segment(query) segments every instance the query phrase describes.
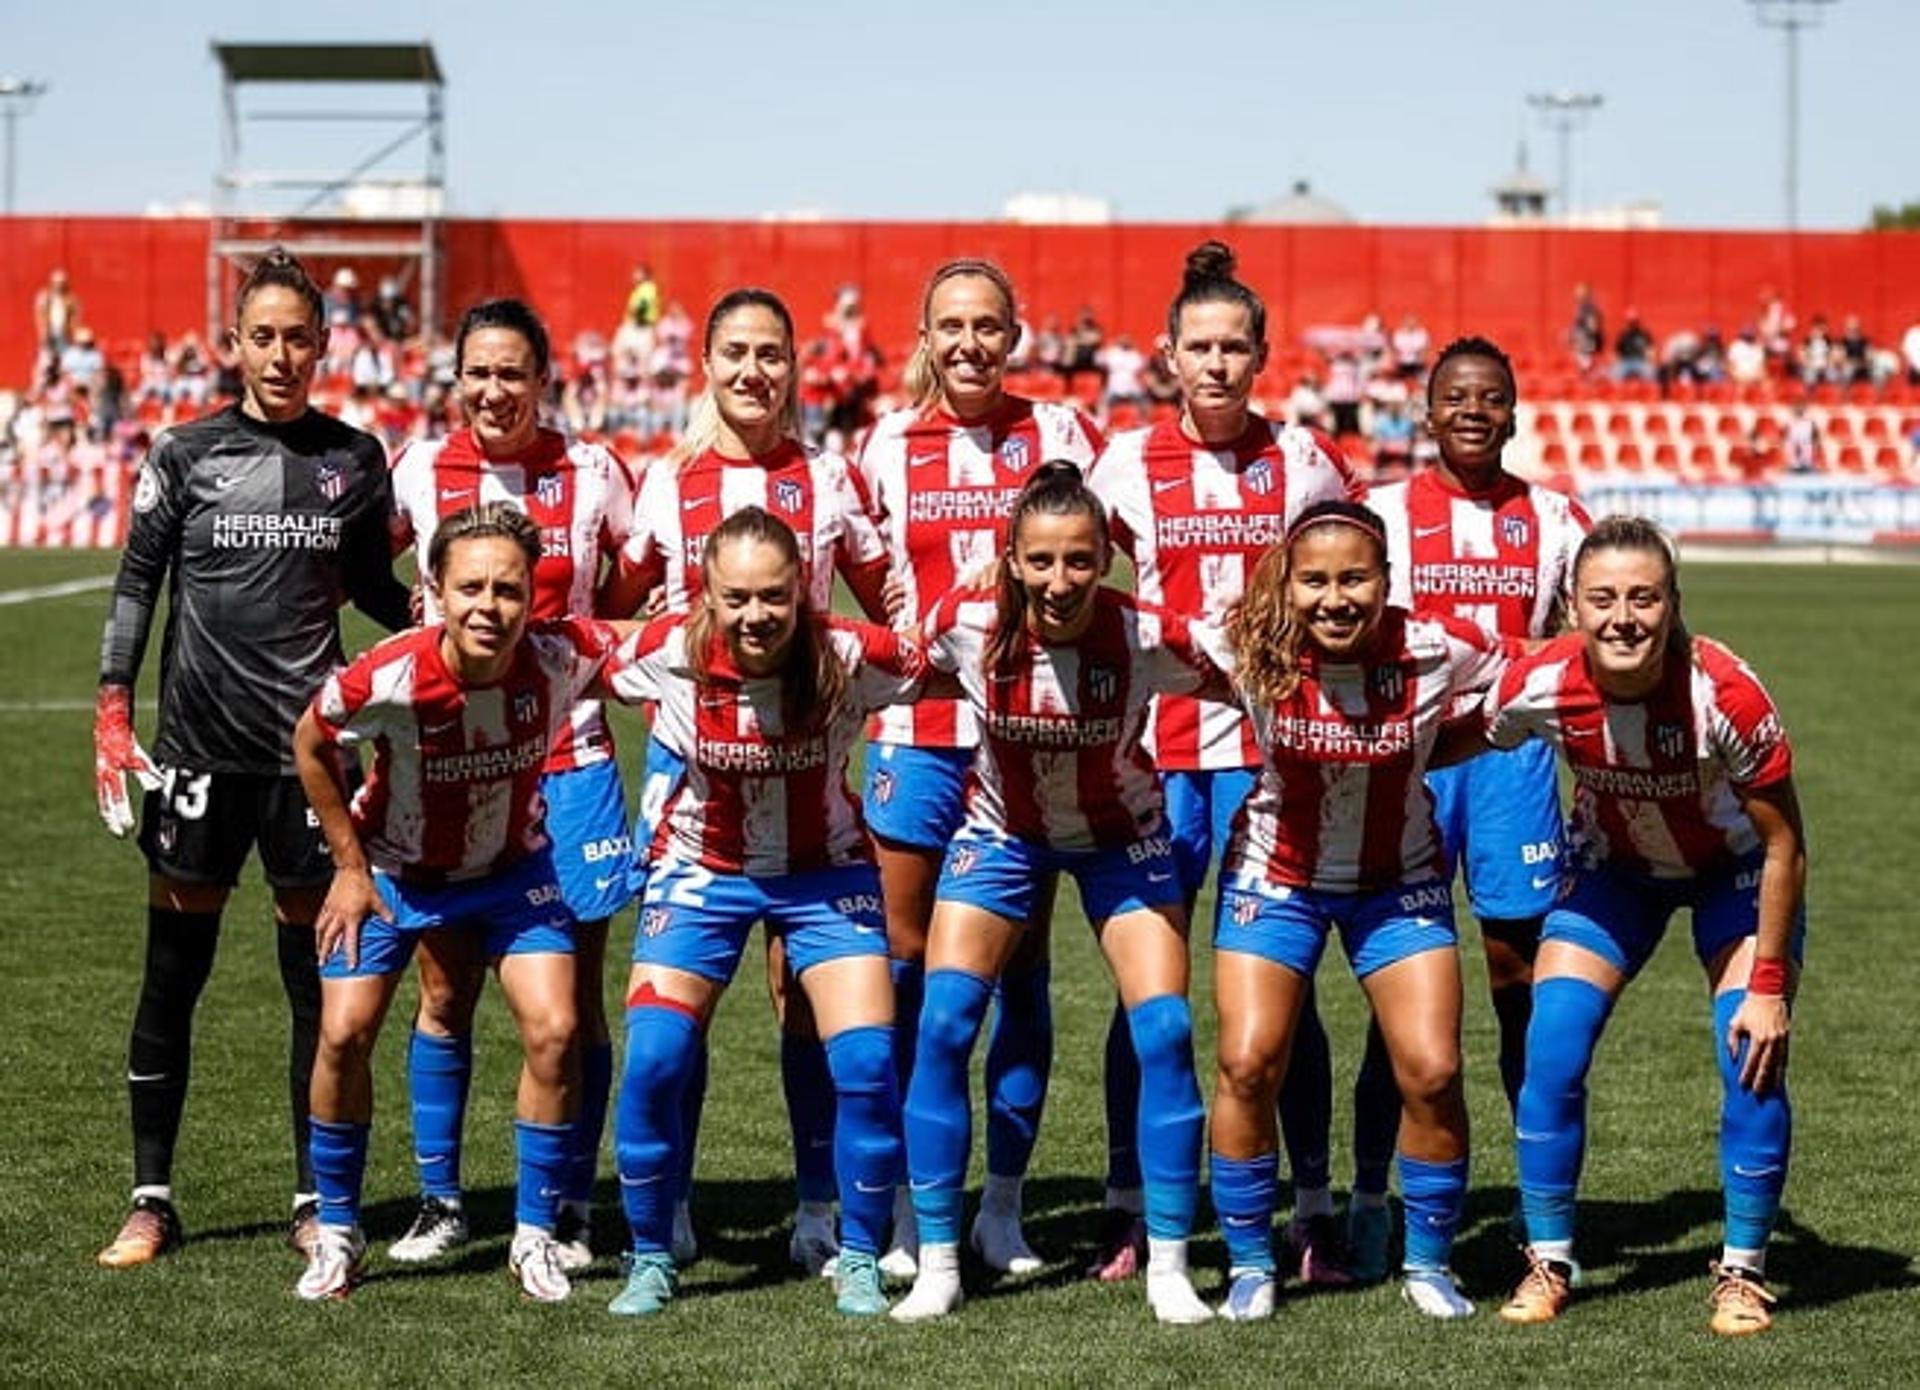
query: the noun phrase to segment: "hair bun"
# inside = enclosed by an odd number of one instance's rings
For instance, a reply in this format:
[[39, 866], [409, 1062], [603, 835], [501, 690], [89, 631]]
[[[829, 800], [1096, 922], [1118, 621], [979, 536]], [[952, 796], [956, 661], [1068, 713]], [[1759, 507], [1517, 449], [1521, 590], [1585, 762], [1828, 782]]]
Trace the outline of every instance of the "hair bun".
[[1185, 269], [1186, 282], [1233, 278], [1237, 267], [1237, 260], [1231, 248], [1221, 241], [1210, 240], [1200, 244], [1187, 254]]
[[1059, 481], [1081, 482], [1084, 474], [1078, 464], [1070, 460], [1056, 458], [1044, 461], [1035, 471], [1031, 480], [1034, 485]]

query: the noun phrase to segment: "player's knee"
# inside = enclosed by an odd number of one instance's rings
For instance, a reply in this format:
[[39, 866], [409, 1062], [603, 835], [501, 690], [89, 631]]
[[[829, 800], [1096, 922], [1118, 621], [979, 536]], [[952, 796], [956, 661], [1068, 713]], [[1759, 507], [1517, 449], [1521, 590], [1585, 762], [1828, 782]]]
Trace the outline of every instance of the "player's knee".
[[564, 1074], [575, 1043], [576, 1023], [571, 1006], [529, 1012], [523, 1015], [520, 1028], [524, 1058], [529, 1071], [543, 1081], [557, 1082]]
[[1444, 1108], [1457, 1101], [1461, 1093], [1461, 1068], [1458, 1047], [1435, 1045], [1415, 1050], [1412, 1055], [1396, 1060], [1394, 1071], [1403, 1102], [1409, 1109], [1429, 1112]]
[[1220, 1047], [1216, 1069], [1218, 1091], [1224, 1096], [1242, 1105], [1258, 1106], [1269, 1103], [1277, 1094], [1285, 1074], [1285, 1059], [1280, 1048], [1254, 1046], [1246, 1043], [1230, 1044], [1223, 1041]]
[[897, 1093], [892, 1051], [892, 1028], [883, 1026], [864, 1026], [844, 1030], [826, 1043], [827, 1061], [836, 1092], [844, 1096], [884, 1096]]
[[968, 972], [950, 969], [933, 971], [927, 976], [919, 1028], [921, 1053], [963, 1055], [970, 1050], [978, 1034], [992, 990], [987, 981]]

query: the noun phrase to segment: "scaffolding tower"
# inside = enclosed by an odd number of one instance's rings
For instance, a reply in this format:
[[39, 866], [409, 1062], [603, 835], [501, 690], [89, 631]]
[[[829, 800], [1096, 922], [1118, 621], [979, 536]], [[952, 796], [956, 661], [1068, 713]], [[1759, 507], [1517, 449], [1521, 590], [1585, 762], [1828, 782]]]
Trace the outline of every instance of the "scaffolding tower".
[[[240, 273], [275, 244], [300, 257], [321, 284], [341, 265], [388, 271], [416, 292], [420, 326], [430, 332], [440, 329], [444, 295], [443, 225], [445, 193], [444, 78], [431, 44], [250, 44], [214, 42], [211, 47], [222, 73], [223, 134], [220, 166], [214, 178], [207, 277], [209, 342], [231, 322], [232, 298]], [[372, 125], [384, 139], [334, 172], [256, 169], [243, 158], [243, 134], [269, 124], [330, 152], [348, 124]], [[297, 87], [310, 105], [277, 107], [244, 105], [242, 88], [269, 84]]]

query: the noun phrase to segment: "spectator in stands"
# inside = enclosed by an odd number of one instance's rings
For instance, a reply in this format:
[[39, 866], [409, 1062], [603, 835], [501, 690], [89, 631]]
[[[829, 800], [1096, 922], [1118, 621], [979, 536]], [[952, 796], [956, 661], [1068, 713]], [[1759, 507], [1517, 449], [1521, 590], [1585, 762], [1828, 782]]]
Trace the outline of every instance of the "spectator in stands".
[[59, 369], [70, 385], [86, 387], [90, 392], [98, 392], [105, 365], [105, 358], [97, 343], [92, 329], [84, 324], [73, 326], [70, 343], [57, 355]]
[[1340, 350], [1335, 353], [1329, 363], [1326, 380], [1322, 393], [1331, 421], [1331, 431], [1336, 437], [1350, 438], [1361, 435], [1361, 404], [1365, 396], [1366, 383], [1362, 375], [1359, 358], [1352, 351]]
[[1387, 359], [1388, 337], [1384, 329], [1382, 316], [1376, 312], [1370, 312], [1363, 319], [1354, 337], [1353, 348], [1359, 360], [1362, 374], [1370, 380], [1384, 373]]
[[1854, 383], [1870, 383], [1874, 381], [1872, 344], [1857, 314], [1847, 314], [1838, 348], [1843, 381]]
[[644, 262], [637, 265], [633, 273], [633, 283], [623, 309], [623, 320], [642, 330], [653, 330], [661, 317], [661, 293], [650, 266]]
[[359, 321], [361, 310], [358, 291], [359, 285], [356, 271], [350, 266], [341, 266], [335, 272], [323, 297], [323, 304], [330, 330], [354, 325]]
[[1117, 407], [1129, 407], [1144, 410], [1149, 402], [1141, 379], [1147, 358], [1135, 346], [1130, 335], [1122, 334], [1110, 345], [1103, 348], [1099, 355], [1099, 368], [1103, 374], [1105, 410], [1110, 414]]
[[1728, 379], [1738, 385], [1756, 384], [1766, 380], [1768, 363], [1766, 351], [1762, 344], [1757, 326], [1749, 324], [1726, 350], [1726, 370]]
[[166, 402], [171, 396], [171, 371], [168, 348], [164, 333], [158, 329], [150, 333], [140, 359], [140, 373], [136, 389], [136, 397], [140, 402], [153, 401]]
[[1788, 472], [1795, 474], [1806, 474], [1818, 471], [1820, 454], [1820, 437], [1818, 427], [1804, 404], [1795, 407], [1783, 438], [1783, 448]]
[[1067, 364], [1070, 372], [1091, 371], [1098, 372], [1100, 368], [1099, 356], [1104, 340], [1104, 332], [1091, 306], [1082, 305], [1067, 341]]
[[1757, 326], [1759, 340], [1767, 359], [1768, 365], [1776, 375], [1784, 375], [1794, 351], [1793, 337], [1797, 324], [1795, 316], [1782, 297], [1770, 287], [1762, 291], [1760, 298], [1761, 310]]
[[1700, 350], [1695, 363], [1696, 378], [1703, 382], [1717, 382], [1727, 379], [1727, 350], [1722, 334], [1717, 326], [1709, 324], [1702, 338]]
[[1612, 371], [1614, 379], [1620, 381], [1656, 381], [1657, 375], [1653, 360], [1654, 338], [1641, 322], [1636, 310], [1630, 307], [1625, 313], [1622, 328], [1614, 343], [1615, 359]]
[[1916, 322], [1904, 332], [1901, 343], [1901, 355], [1905, 368], [1908, 385], [1920, 385], [1920, 322]]
[[[1392, 334], [1391, 347], [1396, 371], [1401, 378], [1411, 381], [1423, 379], [1430, 347], [1430, 334], [1415, 314], [1407, 313]], [[1356, 371], [1359, 364], [1356, 357]]]
[[1800, 344], [1798, 358], [1798, 374], [1805, 386], [1812, 387], [1836, 379], [1836, 356], [1824, 315], [1816, 314], [1811, 320], [1808, 333]]
[[69, 345], [81, 321], [81, 302], [71, 288], [66, 270], [57, 268], [51, 272], [48, 283], [35, 294], [34, 305], [36, 336], [43, 351], [56, 361]]
[[385, 276], [380, 280], [372, 312], [384, 337], [395, 343], [403, 343], [414, 337], [418, 326], [413, 308], [404, 295], [398, 280], [395, 276]]
[[1308, 370], [1300, 375], [1286, 402], [1287, 417], [1291, 423], [1324, 430], [1328, 424], [1328, 404], [1320, 389], [1318, 378]]
[[348, 375], [354, 389], [377, 393], [398, 378], [398, 354], [383, 332], [378, 317], [371, 309], [362, 313], [357, 320], [356, 344], [348, 363]]
[[1177, 376], [1166, 361], [1166, 354], [1161, 352], [1149, 353], [1142, 374], [1142, 383], [1152, 406], [1156, 409], [1162, 407], [1177, 408], [1182, 400], [1182, 390]]
[[1581, 373], [1590, 372], [1602, 351], [1605, 343], [1604, 319], [1587, 283], [1576, 284], [1574, 291], [1575, 311], [1568, 332], [1569, 348]]
[[[1034, 360], [1038, 367], [1064, 377], [1069, 372], [1066, 341], [1058, 315], [1048, 314], [1043, 321], [1041, 328], [1035, 339]], [[1916, 341], [1920, 343], [1920, 325], [1916, 325], [1915, 333]]]
[[1370, 436], [1374, 460], [1372, 482], [1382, 482], [1405, 476], [1412, 470], [1416, 424], [1405, 400], [1376, 406], [1372, 416]]

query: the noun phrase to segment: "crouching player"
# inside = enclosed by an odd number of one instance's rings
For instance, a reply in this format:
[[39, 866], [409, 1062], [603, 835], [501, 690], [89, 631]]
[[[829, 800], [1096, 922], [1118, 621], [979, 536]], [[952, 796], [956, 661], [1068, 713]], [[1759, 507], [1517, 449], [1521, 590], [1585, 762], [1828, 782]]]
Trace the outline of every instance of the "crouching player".
[[609, 1306], [619, 1316], [661, 1313], [677, 1290], [673, 1213], [686, 1142], [682, 1101], [700, 1063], [702, 1035], [737, 966], [754, 922], [779, 935], [818, 1026], [834, 1091], [833, 1161], [842, 1217], [836, 1278], [839, 1311], [857, 1317], [886, 1312], [878, 1261], [900, 1168], [899, 1099], [893, 1061], [893, 997], [878, 876], [846, 768], [866, 714], [916, 695], [924, 663], [917, 648], [882, 628], [814, 616], [806, 596], [801, 550], [793, 529], [756, 505], [720, 520], [702, 545], [702, 584], [691, 613], [660, 618], [623, 649], [609, 685], [622, 700], [658, 702], [653, 735], [686, 769], [658, 820], [639, 919], [628, 997], [626, 1067], [616, 1109], [616, 1154], [633, 1244], [627, 1285]]
[[[534, 522], [508, 503], [487, 503], [444, 520], [429, 547], [427, 579], [444, 622], [388, 639], [330, 678], [294, 731], [295, 763], [333, 854], [334, 877], [315, 927], [322, 978], [321, 1034], [312, 1087], [311, 1154], [321, 1205], [321, 1228], [295, 1292], [310, 1301], [347, 1295], [360, 1272], [367, 1244], [357, 1221], [372, 1115], [370, 1051], [421, 933], [444, 926], [481, 935], [521, 1034], [525, 1057], [516, 1112], [519, 1182], [510, 1266], [527, 1298], [556, 1303], [571, 1292], [552, 1229], [568, 1169], [572, 1092], [567, 1066], [576, 1026], [571, 925], [549, 852], [539, 783], [550, 740], [600, 672], [615, 643], [613, 628], [573, 619], [527, 625], [541, 538]], [[372, 744], [372, 771], [349, 809], [340, 749]]]
[[1536, 736], [1558, 745], [1574, 776], [1573, 866], [1544, 928], [1515, 1126], [1530, 1268], [1500, 1316], [1528, 1324], [1558, 1318], [1571, 1294], [1575, 1198], [1584, 1150], [1587, 1070], [1615, 999], [1651, 957], [1676, 909], [1691, 909], [1694, 948], [1712, 993], [1714, 1051], [1723, 1089], [1719, 1146], [1725, 1206], [1724, 1248], [1713, 1270], [1711, 1330], [1722, 1335], [1754, 1334], [1771, 1326], [1764, 1254], [1788, 1173], [1791, 1117], [1785, 1083], [1791, 989], [1803, 930], [1806, 855], [1788, 742], [1773, 702], [1749, 668], [1723, 647], [1682, 627], [1675, 560], [1662, 533], [1642, 518], [1610, 517], [1596, 525], [1575, 555], [1573, 612], [1576, 629], [1510, 668], [1488, 701], [1488, 739], [1502, 749]]

